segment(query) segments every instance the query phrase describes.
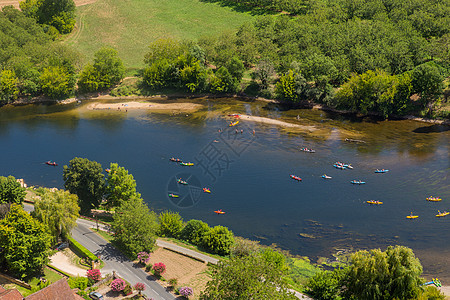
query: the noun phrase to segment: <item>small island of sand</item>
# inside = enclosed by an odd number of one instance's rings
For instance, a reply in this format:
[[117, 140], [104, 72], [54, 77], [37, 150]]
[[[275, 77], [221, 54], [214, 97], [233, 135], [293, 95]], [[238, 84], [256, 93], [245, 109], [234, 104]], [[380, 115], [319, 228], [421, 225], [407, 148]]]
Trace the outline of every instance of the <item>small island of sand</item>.
[[93, 110], [117, 110], [115, 111], [124, 110], [137, 110], [164, 111], [177, 111], [190, 112], [195, 111], [203, 107], [203, 105], [194, 103], [165, 103], [143, 102], [132, 102], [110, 103], [106, 103], [96, 102], [88, 105], [86, 109]]
[[318, 129], [314, 126], [303, 125], [286, 122], [274, 119], [263, 117], [253, 116], [242, 114], [240, 116], [240, 120], [247, 121], [257, 122], [267, 124], [276, 125], [281, 126], [287, 128], [295, 128], [312, 132]]

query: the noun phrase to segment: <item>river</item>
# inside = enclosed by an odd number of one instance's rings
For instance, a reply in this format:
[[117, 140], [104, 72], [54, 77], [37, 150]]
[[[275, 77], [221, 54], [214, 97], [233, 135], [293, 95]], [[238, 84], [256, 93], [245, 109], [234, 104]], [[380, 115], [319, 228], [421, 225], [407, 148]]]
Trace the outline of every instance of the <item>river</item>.
[[[387, 121], [370, 118], [347, 117], [318, 110], [302, 109], [285, 111], [276, 105], [257, 101], [239, 101], [232, 99], [198, 100], [189, 101], [203, 104], [205, 108], [193, 113], [155, 113], [142, 110], [87, 110], [87, 103], [63, 105], [32, 105], [0, 108], [0, 175], [23, 178], [28, 185], [63, 188], [62, 167], [75, 157], [83, 157], [100, 162], [105, 169], [113, 161], [129, 170], [136, 180], [138, 190], [151, 208], [158, 212], [166, 209], [179, 212], [184, 219], [201, 219], [213, 226], [219, 224], [229, 227], [235, 234], [260, 241], [264, 244], [274, 244], [295, 254], [308, 256], [314, 259], [321, 256], [328, 257], [340, 249], [350, 250], [375, 248], [398, 244], [412, 247], [424, 266], [425, 275], [450, 280], [450, 216], [439, 218], [435, 217], [438, 210], [450, 210], [449, 149], [450, 127], [405, 120]], [[230, 113], [242, 113], [273, 118], [301, 125], [314, 126], [314, 131], [287, 129], [278, 126], [244, 121], [233, 127], [228, 127]], [[172, 156], [196, 163], [194, 167], [184, 167], [169, 161]], [[332, 166], [335, 161], [351, 163], [353, 170], [338, 170]], [[424, 199], [429, 196], [440, 196], [443, 202], [429, 202]], [[365, 202], [372, 199], [382, 201], [384, 205], [372, 206]], [[189, 181], [188, 187], [176, 184], [177, 177]], [[316, 153], [299, 152], [300, 147], [314, 148]], [[50, 159], [56, 161], [60, 166], [53, 167], [43, 164]], [[302, 177], [302, 183], [289, 178], [290, 173]], [[351, 185], [353, 179], [366, 181], [365, 185]], [[386, 174], [375, 174], [374, 169], [390, 169]], [[405, 217], [412, 212], [420, 217], [412, 221]], [[202, 187], [210, 187], [212, 194], [202, 193]], [[169, 198], [168, 193], [180, 194], [180, 198]], [[327, 180], [320, 178], [325, 173], [334, 178]], [[226, 213], [219, 215], [213, 212], [221, 208]], [[346, 138], [365, 142], [347, 142]]]

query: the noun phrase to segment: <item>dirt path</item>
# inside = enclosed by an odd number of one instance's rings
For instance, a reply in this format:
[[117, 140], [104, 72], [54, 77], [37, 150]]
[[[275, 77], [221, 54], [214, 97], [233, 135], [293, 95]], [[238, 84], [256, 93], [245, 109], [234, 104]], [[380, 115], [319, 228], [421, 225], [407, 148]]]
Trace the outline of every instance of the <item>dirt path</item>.
[[51, 265], [65, 272], [75, 276], [85, 276], [87, 271], [86, 270], [76, 266], [72, 264], [68, 256], [67, 256], [62, 252], [60, 251], [50, 257], [50, 265]]

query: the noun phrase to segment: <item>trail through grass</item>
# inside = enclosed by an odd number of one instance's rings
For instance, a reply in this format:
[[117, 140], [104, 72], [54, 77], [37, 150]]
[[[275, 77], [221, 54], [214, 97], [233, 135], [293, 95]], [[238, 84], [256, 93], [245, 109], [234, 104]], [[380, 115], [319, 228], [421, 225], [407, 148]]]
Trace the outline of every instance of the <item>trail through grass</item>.
[[223, 6], [219, 4], [202, 2], [198, 0], [167, 0], [163, 1], [153, 0], [99, 0], [93, 4], [77, 7], [77, 24], [73, 33], [64, 41], [85, 55], [86, 61], [91, 61], [95, 52], [102, 46], [111, 46], [117, 49], [127, 68], [143, 67], [143, 58], [149, 44], [158, 38], [169, 37], [180, 39], [195, 40], [202, 36], [216, 35], [226, 30], [235, 30], [242, 24], [254, 18], [251, 12], [239, 12], [230, 7]]

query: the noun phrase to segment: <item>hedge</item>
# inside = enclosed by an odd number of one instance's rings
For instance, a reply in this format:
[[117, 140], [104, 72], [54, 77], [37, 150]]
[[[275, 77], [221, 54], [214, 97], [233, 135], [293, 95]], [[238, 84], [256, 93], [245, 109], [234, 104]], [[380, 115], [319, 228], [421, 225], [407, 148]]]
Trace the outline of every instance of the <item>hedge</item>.
[[75, 240], [71, 237], [68, 237], [69, 243], [70, 248], [79, 255], [83, 257], [89, 258], [90, 260], [95, 261], [99, 260], [97, 256], [96, 256], [91, 252]]

